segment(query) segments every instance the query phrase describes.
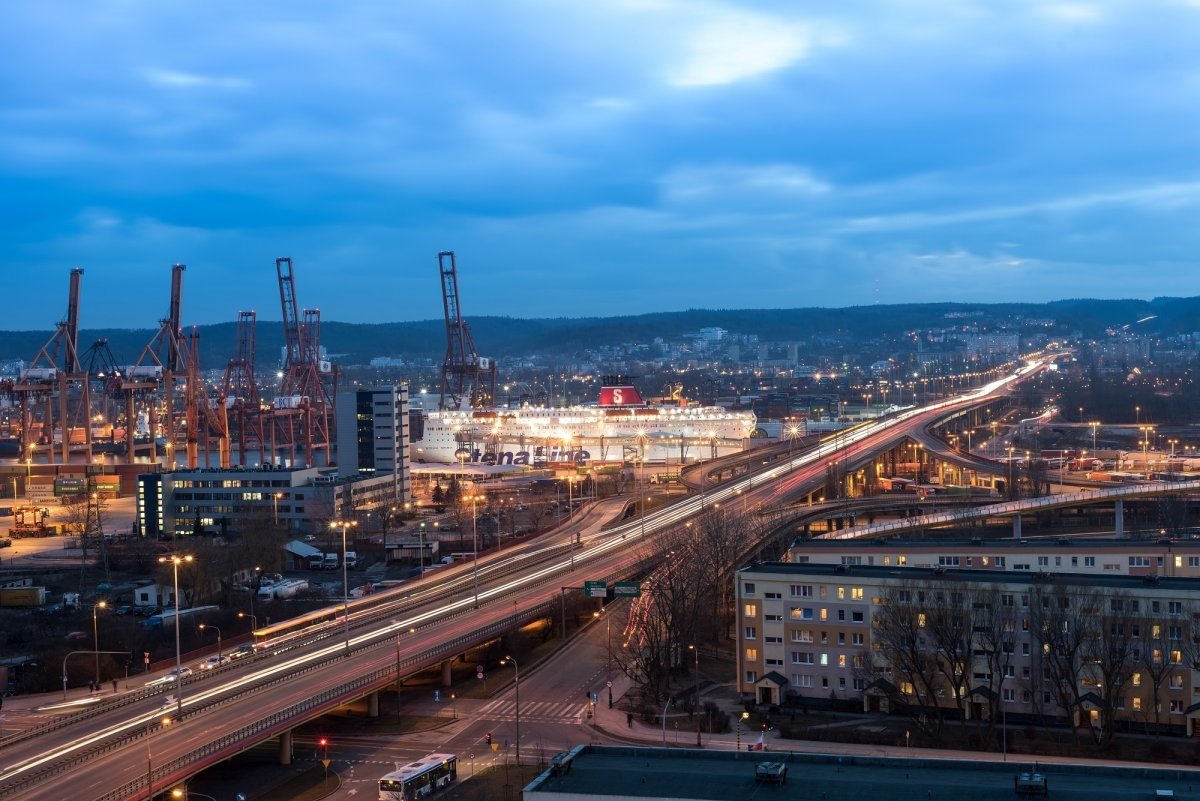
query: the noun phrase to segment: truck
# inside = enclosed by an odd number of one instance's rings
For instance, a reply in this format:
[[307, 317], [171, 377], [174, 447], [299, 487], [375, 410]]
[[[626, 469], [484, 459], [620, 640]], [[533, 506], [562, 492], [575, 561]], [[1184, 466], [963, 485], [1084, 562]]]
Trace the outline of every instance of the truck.
[[325, 553], [317, 553], [310, 556], [308, 560], [308, 568], [311, 570], [316, 570], [323, 569], [325, 564]]
[[357, 553], [354, 551], [345, 551], [345, 560], [347, 568], [354, 569], [357, 564]]
[[328, 570], [337, 569], [339, 565], [338, 557], [336, 553], [324, 553], [323, 568]]
[[290, 598], [308, 590], [310, 584], [305, 580], [293, 580], [284, 581], [261, 587], [258, 592], [259, 598], [265, 600]]

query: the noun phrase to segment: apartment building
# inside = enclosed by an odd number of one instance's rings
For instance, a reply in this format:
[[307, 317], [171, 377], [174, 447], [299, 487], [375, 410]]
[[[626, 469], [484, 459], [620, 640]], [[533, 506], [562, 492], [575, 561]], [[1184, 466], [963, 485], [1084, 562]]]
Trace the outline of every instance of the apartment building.
[[[759, 704], [778, 704], [793, 695], [861, 701], [864, 711], [896, 711], [903, 707], [941, 707], [971, 719], [1003, 714], [1019, 719], [1084, 721], [1082, 715], [1120, 727], [1138, 725], [1192, 733], [1200, 708], [1200, 673], [1192, 669], [1200, 653], [1200, 579], [1104, 573], [1093, 574], [829, 564], [763, 563], [737, 572], [738, 689]], [[888, 657], [897, 635], [899, 617], [912, 622], [912, 648], [931, 671], [925, 684]], [[934, 624], [949, 611], [960, 632], [971, 632], [958, 649], [964, 656], [958, 669], [945, 663]], [[1078, 652], [1059, 659], [1067, 647], [1050, 636], [1063, 630], [1079, 633]], [[1068, 665], [1071, 687], [1057, 692], [1064, 684], [1064, 665]], [[1089, 658], [1093, 645], [1097, 654], [1119, 654]]]
[[1200, 540], [1166, 538], [1154, 540], [1108, 539], [1067, 537], [1052, 539], [953, 540], [905, 539], [877, 540], [797, 540], [788, 550], [786, 561], [796, 564], [827, 564], [857, 566], [969, 569], [1022, 572], [1076, 573], [1090, 575], [1166, 576], [1200, 578]]

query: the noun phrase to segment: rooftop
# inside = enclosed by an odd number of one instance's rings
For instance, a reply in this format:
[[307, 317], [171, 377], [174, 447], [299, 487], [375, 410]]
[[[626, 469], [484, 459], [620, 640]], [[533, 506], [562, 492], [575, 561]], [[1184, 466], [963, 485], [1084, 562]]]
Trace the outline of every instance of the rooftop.
[[[960, 799], [968, 794], [972, 801], [1012, 800], [1015, 776], [1034, 767], [1025, 763], [794, 754], [778, 752], [756, 753], [592, 745], [575, 748], [569, 770], [554, 776], [547, 770], [523, 790], [526, 801], [598, 798], [650, 798], [689, 801], [804, 798], [813, 801], [854, 801], [872, 797], [894, 801], [926, 801], [930, 799]], [[1153, 798], [1157, 789], [1172, 789], [1179, 798], [1200, 780], [1199, 771], [1147, 768], [1127, 768], [1087, 765], [1042, 765], [1038, 769], [1046, 778], [1050, 793], [1054, 798], [1099, 801], [1110, 799]], [[788, 768], [786, 784], [755, 783], [755, 768], [759, 763], [783, 761]]]
[[853, 540], [825, 539], [796, 539], [791, 547], [798, 550], [819, 549], [831, 550], [874, 549], [894, 550], [900, 548], [911, 550], [930, 551], [953, 549], [968, 549], [1002, 551], [1020, 551], [1062, 549], [1081, 551], [1093, 551], [1100, 549], [1143, 550], [1147, 549], [1158, 550], [1164, 548], [1200, 548], [1200, 538], [1178, 539], [1127, 539], [1080, 537], [1038, 537], [1017, 539], [912, 539], [879, 537]]
[[1200, 592], [1200, 578], [1189, 578], [1158, 576], [1138, 576], [1110, 573], [1062, 573], [944, 568], [902, 567], [770, 562], [764, 562], [740, 570], [738, 574], [778, 574], [781, 578], [791, 576], [827, 580], [852, 580], [852, 577], [917, 581], [944, 581], [958, 583], [993, 583], [1090, 587], [1104, 587], [1118, 589], [1145, 589], [1149, 587], [1168, 590]]

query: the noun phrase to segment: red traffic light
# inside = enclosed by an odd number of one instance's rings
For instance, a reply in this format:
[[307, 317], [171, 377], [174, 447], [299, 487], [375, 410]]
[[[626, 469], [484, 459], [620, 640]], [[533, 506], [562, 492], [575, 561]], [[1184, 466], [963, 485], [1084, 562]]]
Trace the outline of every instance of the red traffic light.
[[485, 734], [485, 743], [490, 744], [492, 741], [492, 736], [490, 732]]
[[327, 738], [323, 737], [321, 738], [320, 738], [318, 742], [319, 746], [323, 748], [327, 746], [328, 742]]

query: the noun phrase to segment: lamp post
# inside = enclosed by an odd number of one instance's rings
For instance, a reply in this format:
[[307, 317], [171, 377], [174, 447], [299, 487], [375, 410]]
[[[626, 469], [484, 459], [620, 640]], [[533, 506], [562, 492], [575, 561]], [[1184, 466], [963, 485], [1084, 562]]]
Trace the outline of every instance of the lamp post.
[[218, 654], [218, 665], [222, 656], [222, 633], [220, 628], [214, 625], [204, 623], [200, 623], [197, 627], [201, 630], [211, 629], [217, 632]]
[[98, 610], [107, 607], [107, 601], [99, 601], [93, 605], [93, 647], [95, 651], [95, 667], [94, 680], [98, 687], [100, 681], [99, 660], [98, 623], [98, 619], [97, 614]]
[[274, 527], [278, 528], [279, 524], [278, 513], [278, 502], [283, 493], [277, 492], [272, 494], [273, 506], [273, 515]]
[[256, 644], [257, 618], [253, 613], [248, 614], [243, 612], [237, 612], [237, 618], [249, 618], [251, 622], [252, 645]]
[[[147, 797], [148, 801], [153, 801], [154, 796], [153, 787], [153, 772], [152, 763], [151, 740], [152, 729], [148, 732], [146, 745], [147, 749]], [[163, 717], [160, 722], [162, 729], [172, 724], [170, 717]]]
[[701, 741], [698, 682], [699, 680], [698, 666], [699, 652], [698, 645], [693, 644], [688, 647], [693, 651], [694, 657], [694, 688], [695, 708], [694, 712], [696, 719], [696, 743], [697, 747], [701, 747]]
[[1100, 421], [1092, 421], [1090, 425], [1092, 429], [1093, 445], [1093, 455], [1097, 449], [1097, 429]]
[[[473, 555], [472, 570], [472, 575], [474, 599], [474, 608], [478, 609], [479, 605], [478, 593], [478, 556], [479, 544], [477, 528], [477, 508], [476, 504], [479, 497], [477, 493], [473, 493], [470, 497], [472, 508]], [[423, 542], [422, 544], [422, 560], [423, 558]]]
[[[256, 617], [254, 611], [254, 600], [260, 588], [261, 582], [260, 576], [261, 570], [261, 566], [254, 566], [251, 582], [251, 591], [249, 603], [250, 609], [249, 615], [253, 622], [255, 629], [257, 628]], [[240, 612], [239, 617], [244, 616]]]
[[357, 521], [343, 521], [332, 521], [331, 527], [340, 528], [342, 539], [343, 596], [344, 635], [346, 652], [350, 652], [349, 622], [348, 615], [348, 602], [349, 596], [347, 563], [346, 562], [347, 544], [346, 535], [347, 529], [356, 525]]
[[520, 713], [519, 690], [519, 665], [517, 661], [510, 656], [506, 656], [501, 662], [502, 666], [507, 661], [511, 661], [514, 667], [515, 710], [516, 732], [516, 763], [519, 768], [520, 764]]
[[740, 740], [742, 721], [749, 719], [749, 712], [744, 710], [737, 719], [736, 740], [736, 750], [740, 753]]
[[176, 656], [176, 673], [175, 677], [177, 716], [182, 716], [182, 673], [179, 618], [180, 610], [180, 605], [178, 571], [180, 564], [193, 562], [193, 556], [189, 555], [182, 556], [175, 555], [161, 557], [157, 560], [161, 563], [170, 563], [173, 569], [175, 617], [174, 621]]
[[607, 613], [607, 608], [603, 608], [593, 613], [594, 618], [604, 617], [606, 622], [606, 683], [608, 699], [608, 708], [612, 708], [613, 704], [612, 689], [612, 673], [611, 669], [612, 657], [611, 626], [611, 617]]

